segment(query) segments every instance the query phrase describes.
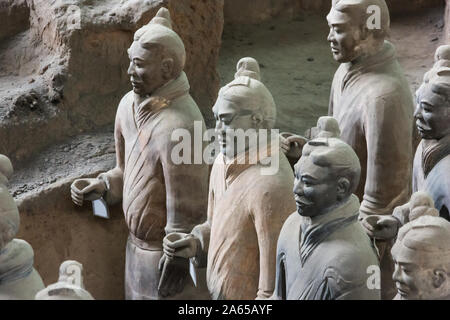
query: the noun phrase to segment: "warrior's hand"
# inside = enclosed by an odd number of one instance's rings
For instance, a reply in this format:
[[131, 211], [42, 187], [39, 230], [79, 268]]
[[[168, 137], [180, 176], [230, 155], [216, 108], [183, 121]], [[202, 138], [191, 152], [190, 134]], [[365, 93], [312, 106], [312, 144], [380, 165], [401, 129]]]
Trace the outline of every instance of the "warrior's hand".
[[395, 238], [397, 234], [399, 227], [399, 221], [395, 218], [391, 216], [371, 215], [363, 219], [361, 223], [369, 237], [382, 240], [389, 240]]
[[301, 136], [285, 132], [287, 133], [282, 133], [280, 134], [280, 138], [281, 148], [284, 154], [289, 158], [295, 160], [295, 162], [299, 160], [302, 154], [302, 152], [303, 146], [309, 141], [306, 138]]
[[87, 178], [85, 179], [78, 179], [73, 182], [71, 186], [71, 194], [72, 200], [77, 206], [82, 206], [85, 199], [91, 201], [99, 199], [103, 196], [107, 188], [105, 182], [99, 179], [93, 178], [94, 179]]
[[189, 271], [189, 259], [176, 257], [170, 258], [164, 254], [160, 260], [159, 265], [159, 269], [161, 273], [158, 288], [159, 293], [162, 297], [166, 297], [173, 296], [177, 294], [182, 292], [185, 286], [188, 277]]
[[200, 244], [199, 240], [194, 236], [190, 234], [180, 233], [171, 233], [164, 238], [163, 242], [163, 246], [164, 254], [171, 258], [175, 257], [186, 258], [191, 258], [196, 256], [197, 250]]

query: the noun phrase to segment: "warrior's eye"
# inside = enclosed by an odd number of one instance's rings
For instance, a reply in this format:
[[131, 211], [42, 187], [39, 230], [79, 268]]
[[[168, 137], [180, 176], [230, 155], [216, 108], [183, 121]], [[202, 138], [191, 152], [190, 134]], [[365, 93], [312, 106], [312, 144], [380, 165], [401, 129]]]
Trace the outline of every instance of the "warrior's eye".
[[421, 103], [421, 108], [426, 112], [430, 113], [434, 110], [432, 110], [432, 106], [426, 103]]

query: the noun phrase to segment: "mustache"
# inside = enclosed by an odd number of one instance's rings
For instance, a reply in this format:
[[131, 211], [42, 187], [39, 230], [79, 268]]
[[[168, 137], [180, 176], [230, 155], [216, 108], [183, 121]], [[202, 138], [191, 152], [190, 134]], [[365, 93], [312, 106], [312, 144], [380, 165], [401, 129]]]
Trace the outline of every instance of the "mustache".
[[313, 202], [302, 196], [295, 196], [295, 201], [302, 204], [306, 206], [310, 206], [314, 204]]
[[409, 292], [409, 288], [402, 282], [398, 281], [396, 281], [395, 285], [397, 290], [401, 291], [403, 293], [407, 293]]
[[430, 127], [421, 121], [419, 120], [416, 121], [416, 126], [421, 129], [426, 131], [430, 131], [431, 129]]

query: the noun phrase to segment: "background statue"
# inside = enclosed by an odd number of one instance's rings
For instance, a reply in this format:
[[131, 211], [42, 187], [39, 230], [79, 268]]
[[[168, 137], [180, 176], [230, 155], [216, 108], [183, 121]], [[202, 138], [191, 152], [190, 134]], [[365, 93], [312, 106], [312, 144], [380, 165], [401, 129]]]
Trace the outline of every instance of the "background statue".
[[408, 223], [400, 229], [397, 240], [392, 249], [392, 253], [395, 263], [395, 271], [393, 274], [393, 278], [396, 284], [397, 292], [396, 300], [450, 300], [450, 240], [450, 223], [443, 218], [430, 216], [422, 216], [415, 220]]
[[[414, 107], [413, 100], [408, 83], [397, 60], [394, 46], [385, 40], [390, 30], [390, 15], [385, 0], [333, 0], [332, 8], [327, 17], [330, 30], [328, 37], [334, 59], [341, 63], [334, 77], [331, 90], [328, 114], [337, 120], [341, 131], [341, 139], [354, 149], [361, 163], [361, 178], [355, 193], [361, 201], [360, 214], [361, 220], [369, 215], [390, 215], [395, 207], [407, 202], [411, 194], [412, 158], [416, 140], [413, 119]], [[396, 292], [391, 277], [393, 269], [393, 264], [387, 243], [377, 240], [376, 245], [378, 249], [382, 272], [382, 298], [391, 299]], [[284, 140], [284, 145], [292, 143], [287, 156], [298, 159], [301, 153], [298, 147], [293, 147], [292, 138]], [[371, 5], [379, 8], [379, 26], [371, 26], [372, 11], [368, 10]], [[312, 130], [305, 136], [314, 138], [316, 130]]]
[[295, 167], [294, 192], [298, 210], [291, 214], [284, 224], [278, 240], [277, 257], [276, 286], [273, 298], [293, 300], [380, 299], [380, 289], [368, 287], [369, 269], [378, 266], [378, 259], [369, 239], [358, 221], [359, 209], [359, 200], [353, 193], [357, 187], [360, 175], [360, 162], [352, 148], [336, 137], [339, 131], [336, 120], [330, 117], [319, 118], [318, 127], [330, 129], [320, 132], [319, 137], [308, 142], [303, 149], [303, 154]]
[[[168, 235], [163, 242], [166, 256], [190, 257], [198, 265], [207, 265], [207, 285], [213, 299], [262, 299], [270, 297], [274, 291], [275, 275], [276, 245], [279, 233], [284, 221], [295, 208], [295, 203], [291, 194], [293, 179], [293, 173], [288, 161], [279, 148], [279, 135], [268, 135], [270, 142], [261, 133], [273, 128], [276, 116], [276, 107], [272, 96], [266, 87], [260, 81], [258, 62], [251, 58], [244, 58], [239, 61], [235, 80], [223, 87], [213, 108], [220, 147], [220, 152], [215, 161], [211, 172], [207, 221], [195, 227], [190, 234]], [[239, 130], [256, 132], [257, 140], [247, 139], [245, 144], [235, 143]], [[269, 174], [262, 174], [267, 158], [279, 163], [278, 171]], [[172, 237], [179, 239], [173, 241]]]
[[62, 263], [59, 270], [59, 277], [58, 282], [51, 285], [37, 293], [35, 299], [38, 300], [94, 300], [91, 294], [85, 290], [82, 273], [83, 271], [83, 265], [76, 261], [69, 260]]
[[[450, 204], [450, 68], [438, 66], [427, 72], [424, 78], [424, 82], [417, 92], [417, 104], [415, 115], [417, 127], [423, 139], [417, 148], [414, 160], [412, 184], [414, 192], [422, 191], [431, 197], [432, 208], [436, 208], [441, 217], [450, 220], [449, 212]], [[397, 233], [398, 228], [410, 221], [401, 218], [401, 208], [406, 206], [406, 211], [409, 204], [396, 209], [397, 213], [393, 213], [393, 218], [374, 215], [362, 222], [369, 234], [374, 234], [377, 239], [392, 239]], [[437, 49], [436, 57], [441, 56], [444, 49], [448, 46]]]
[[9, 159], [5, 155], [0, 155], [0, 300], [32, 300], [37, 292], [45, 287], [44, 286], [42, 279], [33, 266], [34, 260], [34, 253], [32, 248], [26, 241], [14, 238], [18, 231], [20, 222], [19, 212], [15, 203], [7, 188], [8, 180], [13, 172], [13, 168]]
[[449, 210], [450, 208], [450, 67], [439, 67], [432, 70], [428, 73], [427, 78], [417, 92], [417, 105], [415, 113], [416, 124], [422, 138], [415, 154], [413, 170], [413, 191], [423, 190], [429, 193], [433, 199], [438, 210], [443, 218], [450, 220]]
[[[165, 235], [174, 232], [190, 232], [192, 227], [204, 220], [207, 210], [208, 164], [175, 164], [172, 158], [172, 150], [180, 142], [171, 140], [172, 132], [176, 130], [186, 130], [194, 137], [194, 122], [200, 123], [202, 130], [205, 130], [204, 120], [196, 104], [189, 94], [189, 82], [183, 70], [186, 56], [184, 45], [179, 36], [172, 30], [170, 16], [167, 9], [161, 8], [149, 24], [136, 31], [132, 45], [128, 51], [130, 62], [128, 72], [134, 89], [124, 96], [119, 105], [115, 123], [115, 134], [117, 161], [117, 167], [100, 175], [95, 179], [82, 179], [88, 185], [80, 191], [76, 187], [79, 180], [72, 185], [72, 200], [80, 206], [84, 199], [98, 198], [102, 195], [109, 205], [122, 201], [125, 219], [130, 231], [127, 247], [125, 279], [125, 299], [155, 299], [179, 293], [184, 287], [189, 268], [188, 259], [181, 264], [167, 264], [165, 269], [175, 269], [171, 277], [158, 288], [160, 280], [159, 262], [163, 255], [162, 242]], [[192, 297], [193, 283], [190, 282], [184, 293], [173, 298], [185, 298]]]

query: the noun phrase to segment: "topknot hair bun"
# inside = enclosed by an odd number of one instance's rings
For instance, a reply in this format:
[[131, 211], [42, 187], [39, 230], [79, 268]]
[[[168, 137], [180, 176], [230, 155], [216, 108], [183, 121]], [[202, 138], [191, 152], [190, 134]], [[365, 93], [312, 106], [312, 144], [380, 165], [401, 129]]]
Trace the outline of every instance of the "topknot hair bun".
[[245, 57], [245, 58], [240, 59], [238, 63], [236, 68], [237, 72], [236, 71], [235, 78], [236, 78], [244, 76], [249, 77], [255, 80], [260, 81], [261, 81], [260, 70], [259, 64], [257, 60], [253, 58], [249, 57]]

